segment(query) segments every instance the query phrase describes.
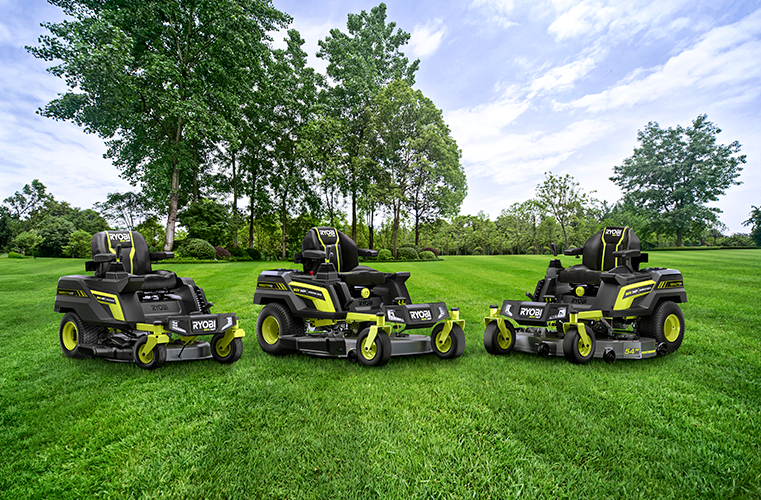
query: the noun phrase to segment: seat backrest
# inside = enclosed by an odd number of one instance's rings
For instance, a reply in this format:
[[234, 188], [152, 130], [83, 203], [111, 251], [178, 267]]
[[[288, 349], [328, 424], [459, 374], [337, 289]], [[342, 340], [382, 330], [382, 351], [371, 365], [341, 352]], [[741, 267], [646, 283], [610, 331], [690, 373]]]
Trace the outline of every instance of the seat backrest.
[[625, 259], [612, 257], [612, 253], [618, 251], [634, 249], [640, 250], [640, 241], [631, 228], [623, 226], [613, 226], [604, 228], [587, 240], [583, 247], [583, 265], [592, 270], [599, 271], [608, 271], [619, 265], [625, 265]]
[[91, 247], [91, 252], [93, 259], [96, 254], [107, 253], [111, 253], [116, 254], [117, 248], [121, 244], [121, 255], [116, 255], [120, 260], [125, 271], [131, 274], [143, 275], [152, 273], [149, 247], [140, 233], [133, 231], [103, 231], [93, 235]]
[[302, 252], [306, 250], [321, 250], [326, 252], [329, 260], [334, 266], [338, 272], [348, 272], [355, 268], [359, 263], [358, 256], [358, 252], [356, 244], [350, 237], [333, 227], [316, 227], [309, 230], [302, 242]]

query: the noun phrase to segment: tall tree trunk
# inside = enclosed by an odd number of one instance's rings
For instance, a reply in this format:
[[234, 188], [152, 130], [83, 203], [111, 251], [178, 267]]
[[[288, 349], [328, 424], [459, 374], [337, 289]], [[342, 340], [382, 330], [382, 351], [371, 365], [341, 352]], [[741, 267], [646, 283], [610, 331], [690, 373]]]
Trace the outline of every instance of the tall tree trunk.
[[164, 251], [172, 251], [175, 237], [175, 228], [179, 202], [179, 193], [180, 175], [178, 161], [180, 143], [182, 136], [182, 130], [183, 126], [181, 117], [178, 121], [177, 130], [175, 138], [175, 150], [172, 162], [173, 164], [171, 181], [169, 210], [167, 222], [165, 242], [164, 247]]
[[372, 250], [374, 246], [374, 207], [371, 205], [369, 212], [368, 220], [369, 242], [368, 248]]
[[418, 246], [419, 244], [419, 228], [420, 222], [418, 213], [416, 211], [415, 220], [415, 245]]
[[677, 239], [676, 243], [677, 247], [681, 247], [682, 245], [682, 239], [683, 233], [681, 228], [678, 228], [677, 231]]
[[281, 208], [282, 212], [282, 260], [286, 260], [286, 236], [287, 216], [286, 203], [287, 195], [287, 191], [283, 196]]
[[238, 230], [237, 194], [237, 187], [236, 164], [235, 151], [232, 151], [232, 170], [233, 192], [233, 208], [232, 212], [233, 218], [233, 247], [237, 248], [238, 244], [237, 234]]
[[250, 195], [249, 208], [249, 248], [254, 248], [254, 223], [255, 207], [256, 185], [257, 185], [255, 176], [252, 172], [252, 187]]
[[352, 239], [356, 242], [357, 228], [357, 210], [356, 203], [357, 192], [356, 187], [352, 187], [352, 224], [351, 235]]
[[193, 175], [193, 190], [192, 199], [193, 203], [197, 203], [199, 198], [198, 187], [198, 179], [199, 175], [200, 167], [198, 160], [197, 142], [195, 139], [193, 143], [194, 162], [193, 169], [194, 167]]
[[398, 257], [397, 245], [398, 231], [400, 223], [401, 204], [395, 203], [393, 209], [393, 234], [392, 238], [393, 246], [393, 255], [396, 260]]

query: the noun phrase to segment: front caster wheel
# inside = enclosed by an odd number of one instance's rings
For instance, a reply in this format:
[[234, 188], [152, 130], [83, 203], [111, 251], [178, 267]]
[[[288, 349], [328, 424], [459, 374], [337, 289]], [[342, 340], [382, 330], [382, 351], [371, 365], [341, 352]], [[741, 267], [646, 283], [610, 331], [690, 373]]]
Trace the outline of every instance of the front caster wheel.
[[590, 328], [585, 329], [591, 342], [586, 343], [582, 340], [581, 336], [577, 328], [569, 328], [564, 337], [563, 342], [563, 350], [565, 358], [572, 363], [577, 364], [583, 364], [591, 360], [594, 355], [596, 345], [596, 341], [594, 333]]
[[133, 358], [135, 362], [140, 368], [150, 370], [156, 369], [161, 367], [165, 364], [167, 355], [166, 344], [158, 344], [149, 352], [147, 352], [146, 345], [149, 336], [142, 336], [135, 344], [133, 352]]
[[430, 341], [432, 350], [440, 359], [453, 359], [459, 357], [463, 354], [465, 347], [465, 336], [462, 328], [458, 325], [453, 323], [449, 334], [445, 339], [443, 333], [445, 323], [440, 323], [433, 328]]
[[368, 336], [370, 332], [370, 328], [364, 328], [357, 338], [357, 359], [362, 365], [369, 366], [379, 367], [384, 365], [390, 360], [392, 347], [390, 338], [385, 332], [379, 331], [372, 342], [368, 342]]
[[241, 338], [234, 338], [224, 349], [221, 345], [221, 342], [225, 335], [224, 333], [217, 333], [212, 337], [211, 344], [211, 353], [213, 358], [220, 363], [225, 364], [230, 364], [236, 362], [242, 356], [242, 342]]
[[515, 343], [515, 335], [514, 326], [510, 323], [506, 321], [504, 323], [506, 327], [507, 333], [503, 333], [500, 329], [497, 321], [491, 321], [486, 327], [484, 335], [484, 347], [490, 354], [499, 355], [504, 355], [509, 353], [514, 349]]

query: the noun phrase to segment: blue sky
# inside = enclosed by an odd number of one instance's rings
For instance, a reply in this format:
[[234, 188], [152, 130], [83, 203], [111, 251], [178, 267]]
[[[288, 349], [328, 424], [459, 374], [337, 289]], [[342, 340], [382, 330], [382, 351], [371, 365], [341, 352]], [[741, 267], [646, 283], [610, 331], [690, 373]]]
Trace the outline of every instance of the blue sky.
[[[442, 110], [461, 150], [470, 190], [461, 212], [475, 214], [481, 209], [494, 219], [504, 207], [531, 198], [545, 171], [574, 176], [588, 193], [613, 202], [622, 194], [610, 180], [612, 168], [633, 153], [637, 131], [653, 120], [665, 127], [688, 124], [702, 112], [721, 128], [719, 143], [740, 142], [748, 160], [740, 179], [744, 184], [730, 188], [716, 205], [724, 211], [721, 218], [731, 232], [749, 232], [741, 223], [748, 218], [751, 205], [761, 206], [761, 99], [761, 5], [756, 1], [699, 2], [682, 0], [630, 1], [606, 0], [564, 1], [471, 0], [462, 2], [388, 0], [388, 19], [413, 35], [406, 55], [422, 59], [416, 86]], [[40, 22], [62, 20], [61, 11], [41, 0], [0, 0], [0, 189], [2, 199], [38, 177], [57, 198], [87, 209], [111, 191], [132, 189], [102, 155], [106, 151], [102, 141], [73, 125], [40, 117], [34, 111], [66, 89], [62, 81], [44, 72], [50, 64], [35, 59], [23, 49], [43, 33]], [[347, 14], [371, 9], [379, 2], [338, 0], [315, 2], [275, 0], [275, 6], [291, 15], [306, 44], [312, 66], [324, 72], [325, 62], [315, 57], [318, 42], [333, 28], [345, 29]]]

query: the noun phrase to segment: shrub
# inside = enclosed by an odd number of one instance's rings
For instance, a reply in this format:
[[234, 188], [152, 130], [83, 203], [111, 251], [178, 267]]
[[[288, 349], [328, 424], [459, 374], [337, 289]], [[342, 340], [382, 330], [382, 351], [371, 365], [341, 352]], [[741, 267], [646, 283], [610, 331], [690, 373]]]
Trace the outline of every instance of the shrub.
[[232, 255], [231, 254], [228, 250], [222, 247], [216, 246], [214, 248], [216, 252], [216, 258], [218, 259], [222, 259], [229, 260]]
[[436, 256], [433, 252], [426, 250], [424, 250], [420, 252], [419, 256], [421, 260], [436, 260]]
[[200, 259], [212, 259], [216, 258], [216, 252], [215, 247], [205, 240], [194, 238], [187, 238], [184, 242], [179, 251], [181, 257], [192, 257]]
[[21, 259], [25, 258], [25, 256], [21, 254], [14, 252], [9, 252], [8, 254], [8, 258], [15, 259]]
[[393, 256], [391, 251], [387, 249], [381, 249], [378, 254], [378, 260], [392, 260]]
[[[433, 253], [436, 258], [437, 258], [440, 256], [440, 252], [436, 249], [431, 247], [426, 247], [421, 250], [423, 251], [428, 251]], [[422, 260], [422, 256], [421, 254], [421, 258]]]
[[245, 248], [244, 248], [240, 246], [236, 246], [230, 245], [230, 246], [226, 247], [226, 249], [230, 254], [233, 257], [239, 258], [244, 256], [248, 257], [248, 255]]
[[484, 253], [482, 247], [478, 246], [473, 249], [472, 255], [484, 255]]
[[397, 250], [397, 258], [401, 260], [418, 260], [419, 258], [418, 252], [414, 248], [410, 247], [402, 247]]
[[83, 230], [78, 230], [73, 233], [70, 236], [67, 244], [62, 247], [62, 252], [65, 257], [83, 258], [87, 258], [91, 256], [91, 249], [92, 235]]
[[249, 248], [245, 250], [249, 256], [252, 260], [259, 260], [263, 257], [262, 256], [260, 251], [254, 248]]

